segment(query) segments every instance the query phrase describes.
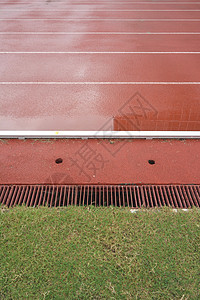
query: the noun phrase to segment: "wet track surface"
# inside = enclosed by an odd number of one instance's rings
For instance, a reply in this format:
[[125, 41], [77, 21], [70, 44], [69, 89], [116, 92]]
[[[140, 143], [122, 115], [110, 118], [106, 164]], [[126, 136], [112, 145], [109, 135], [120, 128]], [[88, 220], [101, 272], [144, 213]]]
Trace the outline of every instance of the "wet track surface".
[[[108, 130], [161, 130], [200, 131], [200, 2], [196, 1], [94, 1], [83, 1], [1, 0], [0, 5], [0, 130], [60, 130], [89, 131]], [[199, 184], [200, 156], [200, 144], [198, 140], [85, 140], [0, 140], [0, 184], [119, 184], [123, 183], [146, 184]]]
[[200, 3], [193, 1], [160, 2], [130, 1], [99, 1], [95, 2], [83, 1], [0, 1], [0, 101], [1, 112], [0, 130], [98, 130], [105, 127], [109, 123], [109, 130], [200, 130], [200, 94]]

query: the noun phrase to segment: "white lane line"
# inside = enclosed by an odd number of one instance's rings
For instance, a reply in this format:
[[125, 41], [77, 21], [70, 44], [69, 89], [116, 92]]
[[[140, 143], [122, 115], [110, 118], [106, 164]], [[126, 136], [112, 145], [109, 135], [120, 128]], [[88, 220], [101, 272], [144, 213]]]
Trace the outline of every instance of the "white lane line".
[[[95, 3], [91, 1], [78, 1], [74, 3], [70, 3], [67, 5], [80, 4], [96, 4], [94, 5], [111, 3], [116, 4], [125, 4], [123, 3], [132, 4], [156, 4], [154, 5], [161, 4], [173, 4], [177, 5], [182, 4], [200, 4], [200, 2], [198, 1], [192, 1], [194, 2], [186, 1], [179, 2], [169, 1], [158, 1], [154, 0], [156, 1], [122, 1], [96, 1]], [[23, 2], [17, 3], [13, 1], [9, 1], [9, 5], [10, 3], [13, 4], [35, 4], [40, 3], [44, 4], [44, 1], [37, 1], [33, 3], [29, 2]], [[65, 1], [55, 1], [55, 0], [52, 2], [48, 4], [58, 4], [62, 3], [67, 4], [67, 2]], [[8, 2], [2, 1], [0, 4], [8, 4]]]
[[113, 21], [137, 22], [150, 22], [148, 21], [155, 22], [161, 22], [159, 21], [166, 22], [172, 21], [183, 22], [193, 22], [200, 21], [200, 19], [108, 19], [90, 18], [36, 18], [32, 19], [28, 18], [15, 18], [11, 19], [9, 18], [7, 19], [3, 18], [5, 19], [0, 18], [0, 21], [19, 21], [17, 20], [24, 21], [36, 21], [34, 20], [41, 21], [81, 21]]
[[[85, 5], [83, 4], [89, 5], [94, 4], [96, 7], [96, 5], [115, 4], [139, 4], [141, 5], [146, 4], [150, 5], [153, 4], [157, 5], [158, 4], [164, 5], [168, 4], [173, 5], [188, 4], [186, 5], [195, 4], [200, 4], [200, 2], [176, 2], [176, 3], [171, 1], [157, 2], [158, 1], [152, 2], [151, 2], [127, 1], [122, 2], [116, 1], [105, 1], [95, 2], [95, 3], [90, 1], [86, 2], [78, 1], [75, 3], [69, 3], [62, 1], [55, 1], [48, 4], [64, 4], [62, 3], [69, 5]], [[9, 4], [13, 4], [19, 5], [24, 4], [44, 4], [44, 2], [42, 1], [38, 1], [33, 3], [27, 2], [22, 2], [18, 3], [14, 2], [9, 2]], [[0, 2], [0, 4], [8, 4], [7, 2]]]
[[2, 51], [0, 54], [200, 54], [200, 51], [193, 52], [195, 51], [189, 52], [166, 52], [162, 51], [154, 52], [156, 51], [148, 52], [133, 52], [127, 51], [128, 52], [107, 51], [85, 51], [57, 51], [59, 52], [53, 51], [20, 51], [22, 52], [16, 51], [17, 52]]
[[200, 82], [0, 82], [0, 85], [199, 85], [200, 83]]
[[42, 35], [199, 35], [200, 33], [200, 32], [22, 32], [18, 31], [20, 32], [0, 32], [0, 35]]
[[[163, 9], [151, 10], [131, 9], [119, 10], [112, 10], [108, 9], [104, 10], [92, 10], [94, 9], [86, 10], [74, 10], [68, 9], [70, 10], [43, 10], [43, 12], [93, 12], [114, 12], [195, 12], [200, 11], [199, 9], [191, 9], [181, 10], [183, 9], [177, 10], [171, 10], [167, 9], [161, 10]], [[3, 12], [15, 11], [32, 12], [42, 12], [41, 8], [36, 9], [36, 8], [28, 10], [26, 9], [1, 9], [0, 11]]]

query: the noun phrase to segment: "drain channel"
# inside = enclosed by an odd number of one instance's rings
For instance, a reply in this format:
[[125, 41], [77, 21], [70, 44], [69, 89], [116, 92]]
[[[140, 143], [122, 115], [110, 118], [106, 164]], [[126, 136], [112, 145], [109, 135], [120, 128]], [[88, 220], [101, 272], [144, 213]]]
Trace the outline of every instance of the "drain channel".
[[43, 206], [54, 207], [73, 205], [78, 206], [86, 206], [90, 205], [99, 206], [111, 206], [137, 208], [147, 207], [145, 208], [168, 206], [175, 208], [183, 208], [200, 207], [200, 185], [131, 185], [81, 185], [4, 185], [0, 185], [0, 204], [9, 207], [17, 205], [25, 205], [29, 207]]

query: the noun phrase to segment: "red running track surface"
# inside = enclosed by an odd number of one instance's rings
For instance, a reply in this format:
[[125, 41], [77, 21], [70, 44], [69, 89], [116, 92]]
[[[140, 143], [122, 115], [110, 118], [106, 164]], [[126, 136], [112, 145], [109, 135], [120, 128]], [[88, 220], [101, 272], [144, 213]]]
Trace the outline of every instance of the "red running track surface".
[[[0, 1], [0, 130], [159, 130], [200, 130], [200, 2], [194, 1], [101, 1], [86, 1], [82, 0], [70, 1], [14, 0]], [[118, 184], [122, 183], [147, 184], [199, 184], [200, 172], [200, 142], [196, 140], [87, 140], [0, 140], [0, 184]]]
[[0, 141], [0, 183], [3, 184], [124, 184], [128, 183], [139, 184], [200, 184], [200, 145], [199, 140], [133, 140], [104, 140], [100, 139], [84, 140], [76, 140], [70, 139], [60, 140], [26, 140], [22, 141], [13, 139]]
[[193, 1], [160, 1], [154, 2], [138, 1], [64, 1], [0, 1], [0, 8], [0, 130], [96, 130], [108, 128], [114, 130], [200, 130], [200, 30], [200, 3]]

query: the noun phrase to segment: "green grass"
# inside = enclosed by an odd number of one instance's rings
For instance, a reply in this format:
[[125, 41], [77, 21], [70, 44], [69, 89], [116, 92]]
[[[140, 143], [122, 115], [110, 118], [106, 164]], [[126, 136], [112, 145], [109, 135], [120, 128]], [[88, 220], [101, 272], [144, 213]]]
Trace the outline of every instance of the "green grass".
[[109, 208], [65, 208], [55, 209], [41, 208], [37, 209], [20, 207], [12, 209], [1, 209], [1, 299], [157, 299], [200, 299], [199, 288], [199, 264], [200, 260], [199, 249], [200, 212], [196, 209], [185, 212], [181, 211], [175, 212], [169, 209], [141, 211], [136, 213], [130, 213], [129, 209]]

